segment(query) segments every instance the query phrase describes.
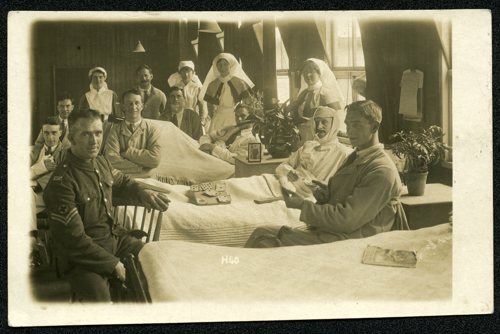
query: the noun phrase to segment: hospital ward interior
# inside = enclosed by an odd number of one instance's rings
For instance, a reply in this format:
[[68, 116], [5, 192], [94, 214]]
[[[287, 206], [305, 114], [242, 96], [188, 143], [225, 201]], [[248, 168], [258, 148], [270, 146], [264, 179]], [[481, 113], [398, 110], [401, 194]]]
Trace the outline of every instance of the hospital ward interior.
[[33, 24], [30, 55], [31, 87], [30, 177], [33, 213], [26, 239], [31, 249], [24, 265], [29, 266], [30, 292], [34, 301], [42, 303], [95, 303], [253, 302], [420, 301], [449, 300], [452, 296], [452, 22], [425, 16], [417, 20], [334, 15], [294, 19], [281, 16], [239, 20], [236, 14], [234, 20], [207, 20], [203, 17], [156, 20], [124, 20], [38, 21]]

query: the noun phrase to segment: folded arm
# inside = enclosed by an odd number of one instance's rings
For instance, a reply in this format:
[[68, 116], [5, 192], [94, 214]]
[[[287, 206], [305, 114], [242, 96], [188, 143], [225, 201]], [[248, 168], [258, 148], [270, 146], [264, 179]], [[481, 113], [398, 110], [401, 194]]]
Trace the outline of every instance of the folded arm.
[[152, 128], [150, 133], [147, 134], [146, 147], [145, 149], [141, 149], [134, 147], [130, 146], [127, 150], [122, 153], [123, 157], [133, 162], [149, 168], [155, 168], [159, 166], [161, 159], [161, 147], [159, 143], [159, 134], [156, 129]]
[[110, 133], [107, 138], [105, 151], [105, 155], [114, 168], [118, 169], [125, 173], [141, 173], [143, 170], [143, 165], [140, 165], [124, 157], [120, 153], [120, 149], [119, 136], [118, 131], [119, 127], [114, 127]]

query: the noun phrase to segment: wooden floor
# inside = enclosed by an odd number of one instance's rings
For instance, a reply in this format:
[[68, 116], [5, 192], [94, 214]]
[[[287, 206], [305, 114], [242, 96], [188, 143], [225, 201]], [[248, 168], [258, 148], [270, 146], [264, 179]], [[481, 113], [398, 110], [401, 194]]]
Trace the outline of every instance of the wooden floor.
[[30, 274], [31, 292], [34, 300], [41, 302], [62, 302], [69, 303], [70, 295], [70, 287], [67, 281], [62, 278], [57, 278], [55, 266], [51, 267], [43, 265], [31, 270]]

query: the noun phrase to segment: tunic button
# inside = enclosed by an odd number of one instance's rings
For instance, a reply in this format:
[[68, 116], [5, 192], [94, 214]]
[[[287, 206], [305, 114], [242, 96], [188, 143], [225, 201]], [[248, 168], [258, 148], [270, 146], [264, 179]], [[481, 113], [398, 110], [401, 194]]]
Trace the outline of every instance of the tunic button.
[[64, 167], [67, 167], [67, 164], [64, 164]]
[[95, 172], [96, 170], [96, 173], [100, 173], [99, 172], [96, 168]]
[[87, 198], [87, 201], [90, 201], [90, 198]]
[[99, 185], [102, 187], [102, 183], [100, 181]]
[[107, 201], [107, 199], [105, 197], [104, 200], [105, 204]]

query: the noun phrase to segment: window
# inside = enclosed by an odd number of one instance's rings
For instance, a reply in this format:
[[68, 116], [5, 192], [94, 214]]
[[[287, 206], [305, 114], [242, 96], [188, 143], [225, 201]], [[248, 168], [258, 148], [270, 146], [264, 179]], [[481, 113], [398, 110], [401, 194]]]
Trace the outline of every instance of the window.
[[[315, 22], [322, 41], [328, 63], [334, 73], [345, 100], [346, 104], [365, 99], [363, 95], [364, 89], [360, 90], [359, 87], [364, 87], [365, 77], [364, 59], [359, 26], [356, 19], [352, 18], [337, 18], [324, 20], [318, 19]], [[276, 63], [278, 82], [278, 99], [282, 103], [290, 98], [289, 58], [287, 54], [278, 28], [276, 28]], [[345, 130], [344, 120], [341, 119], [340, 136]], [[354, 80], [358, 80], [357, 84], [353, 86]]]
[[278, 27], [276, 27], [276, 62], [277, 76], [278, 98], [279, 102], [283, 103], [290, 98], [290, 91], [289, 68], [289, 59], [287, 54], [283, 43], [281, 37]]
[[[336, 18], [326, 22], [325, 29], [325, 48], [334, 73], [347, 105], [360, 100], [365, 100], [363, 87], [366, 85], [364, 56], [362, 46], [361, 35], [358, 22], [355, 18]], [[342, 118], [341, 122], [339, 136], [345, 136], [346, 129]]]

